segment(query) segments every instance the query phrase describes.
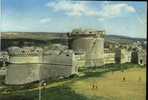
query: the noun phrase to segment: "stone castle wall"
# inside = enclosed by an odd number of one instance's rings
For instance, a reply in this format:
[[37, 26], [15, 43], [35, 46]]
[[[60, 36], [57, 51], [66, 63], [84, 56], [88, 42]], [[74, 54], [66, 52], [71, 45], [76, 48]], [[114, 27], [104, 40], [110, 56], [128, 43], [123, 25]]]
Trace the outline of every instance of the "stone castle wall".
[[105, 53], [104, 56], [104, 63], [106, 64], [110, 64], [115, 63], [115, 53]]
[[[6, 68], [8, 69], [7, 72], [5, 82], [7, 84], [14, 84], [16, 85], [30, 83], [32, 82], [41, 80], [46, 79], [52, 78], [67, 77], [78, 72], [78, 69], [76, 65], [75, 55], [74, 55], [73, 51], [69, 50], [62, 50], [64, 51], [58, 50], [49, 50], [47, 53], [46, 51], [44, 55], [42, 52], [42, 55], [32, 55], [31, 57], [31, 53], [26, 55], [22, 53], [20, 56], [18, 53], [15, 53], [15, 56], [12, 52], [12, 55], [10, 57], [10, 62], [11, 64]], [[20, 47], [19, 49], [21, 49]]]
[[6, 76], [5, 81], [6, 84], [15, 85], [19, 85], [28, 83], [36, 81], [41, 80], [40, 75], [40, 69], [41, 65], [39, 64], [11, 64], [6, 68], [8, 69], [7, 72]]

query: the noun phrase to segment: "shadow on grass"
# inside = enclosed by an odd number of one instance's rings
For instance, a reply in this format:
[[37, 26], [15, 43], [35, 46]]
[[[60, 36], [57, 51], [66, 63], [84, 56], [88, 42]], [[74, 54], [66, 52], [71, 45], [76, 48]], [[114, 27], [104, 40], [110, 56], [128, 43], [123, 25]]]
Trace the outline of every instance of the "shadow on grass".
[[[88, 100], [87, 97], [84, 96], [80, 94], [78, 94], [74, 91], [70, 89], [72, 88], [62, 85], [60, 86], [54, 87], [46, 89], [42, 89], [41, 96], [41, 100]], [[19, 96], [18, 94], [8, 95], [0, 95], [0, 100], [39, 100], [39, 91], [32, 91], [34, 92], [29, 92], [19, 93]]]
[[88, 100], [87, 97], [84, 96], [80, 94], [78, 94], [73, 90], [69, 87], [65, 85], [60, 85], [62, 86], [54, 87], [50, 88], [46, 90], [42, 90], [44, 91], [43, 97], [42, 95], [42, 100]]
[[[76, 93], [76, 92], [69, 87], [67, 86], [70, 85], [69, 83], [64, 85], [59, 86], [46, 89], [43, 89], [42, 92], [42, 100], [110, 100], [106, 98], [101, 96], [96, 96], [88, 97], [81, 94]], [[34, 99], [37, 100], [39, 99]]]
[[7, 96], [2, 95], [4, 96], [0, 96], [0, 100], [33, 100], [33, 97], [29, 97], [20, 95], [5, 95]]

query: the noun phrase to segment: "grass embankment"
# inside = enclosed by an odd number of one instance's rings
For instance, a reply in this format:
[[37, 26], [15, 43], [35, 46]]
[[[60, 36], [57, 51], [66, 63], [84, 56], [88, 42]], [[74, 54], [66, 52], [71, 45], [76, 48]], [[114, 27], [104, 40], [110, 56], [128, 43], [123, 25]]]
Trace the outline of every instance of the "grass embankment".
[[[146, 72], [145, 70], [145, 66], [142, 66], [134, 64], [127, 63], [125, 64], [112, 64], [94, 68], [83, 68], [79, 69], [80, 75], [81, 76], [67, 79], [60, 80], [55, 82], [51, 82], [44, 88], [46, 89], [42, 89], [41, 95], [42, 100], [144, 100], [146, 94], [145, 89], [146, 80], [145, 77]], [[0, 95], [0, 100], [39, 100], [39, 89], [37, 88], [30, 89], [24, 90], [19, 90], [24, 88], [14, 88], [11, 87], [12, 91], [11, 93], [7, 93], [5, 94], [1, 92]], [[98, 88], [93, 89], [91, 84], [95, 84]], [[123, 77], [125, 77], [124, 83], [123, 81]], [[138, 79], [139, 80], [141, 81], [139, 83]]]

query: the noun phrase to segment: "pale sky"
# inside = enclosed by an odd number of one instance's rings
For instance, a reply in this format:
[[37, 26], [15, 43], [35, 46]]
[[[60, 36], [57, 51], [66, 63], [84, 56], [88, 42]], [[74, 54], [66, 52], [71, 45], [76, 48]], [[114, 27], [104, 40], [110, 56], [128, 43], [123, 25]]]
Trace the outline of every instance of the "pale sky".
[[147, 18], [147, 2], [131, 2], [103, 1], [80, 1], [60, 0], [1, 0], [2, 2], [2, 6], [1, 8], [2, 14], [0, 18], [0, 31], [15, 31], [20, 32], [18, 31], [29, 32], [68, 32], [75, 28], [93, 28], [99, 30], [106, 30], [106, 34], [122, 35], [126, 36], [135, 37], [146, 38], [147, 33], [146, 32]]

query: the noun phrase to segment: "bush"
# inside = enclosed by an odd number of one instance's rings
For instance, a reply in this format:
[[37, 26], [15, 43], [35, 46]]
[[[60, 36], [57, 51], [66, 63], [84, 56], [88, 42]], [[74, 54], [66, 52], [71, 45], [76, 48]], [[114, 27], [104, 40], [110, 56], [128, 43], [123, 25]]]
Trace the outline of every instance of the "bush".
[[80, 76], [77, 74], [73, 74], [68, 77], [70, 78], [76, 78]]

